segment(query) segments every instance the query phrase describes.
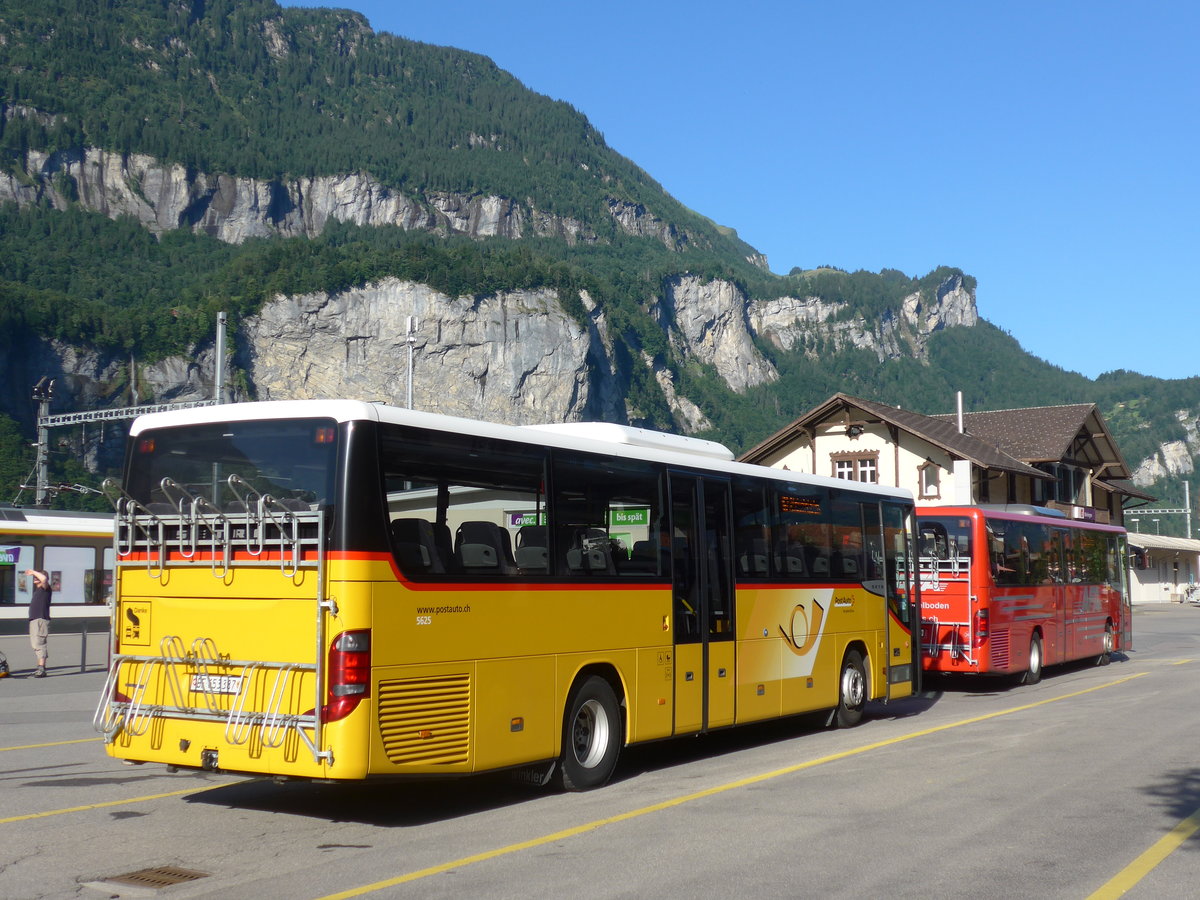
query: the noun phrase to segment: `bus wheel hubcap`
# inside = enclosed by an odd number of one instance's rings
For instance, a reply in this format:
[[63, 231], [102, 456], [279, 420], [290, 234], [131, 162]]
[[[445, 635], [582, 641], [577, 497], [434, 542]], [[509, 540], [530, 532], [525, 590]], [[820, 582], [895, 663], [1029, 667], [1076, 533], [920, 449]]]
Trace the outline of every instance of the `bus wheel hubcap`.
[[595, 700], [587, 700], [580, 709], [575, 719], [573, 730], [573, 745], [576, 758], [583, 767], [588, 768], [594, 767], [603, 756], [608, 743], [609, 725], [607, 716], [601, 704]]
[[842, 690], [845, 703], [848, 707], [857, 707], [863, 702], [865, 691], [862, 673], [856, 668], [852, 666], [847, 668], [843, 674], [842, 683]]

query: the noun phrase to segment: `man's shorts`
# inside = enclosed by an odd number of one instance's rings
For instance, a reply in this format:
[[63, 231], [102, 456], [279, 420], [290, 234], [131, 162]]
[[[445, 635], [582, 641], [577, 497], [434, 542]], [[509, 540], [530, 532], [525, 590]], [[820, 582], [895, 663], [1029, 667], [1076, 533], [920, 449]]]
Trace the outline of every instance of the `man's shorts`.
[[38, 656], [45, 656], [47, 648], [49, 628], [49, 619], [39, 619], [30, 620], [29, 625], [30, 640], [32, 648]]

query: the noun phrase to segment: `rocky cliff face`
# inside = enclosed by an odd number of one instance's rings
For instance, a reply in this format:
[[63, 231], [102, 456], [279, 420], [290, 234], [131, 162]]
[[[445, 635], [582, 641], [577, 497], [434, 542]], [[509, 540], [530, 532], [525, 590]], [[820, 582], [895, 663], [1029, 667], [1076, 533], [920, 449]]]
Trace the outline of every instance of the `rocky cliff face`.
[[976, 325], [979, 321], [974, 295], [964, 286], [962, 277], [955, 276], [940, 285], [932, 302], [925, 303], [918, 292], [905, 298], [899, 310], [890, 312], [878, 321], [869, 322], [861, 316], [845, 318], [845, 304], [827, 302], [811, 297], [786, 297], [749, 304], [747, 316], [756, 335], [784, 350], [800, 350], [812, 356], [822, 343], [840, 350], [850, 347], [872, 351], [883, 361], [911, 355], [919, 359], [926, 359], [928, 339], [937, 332], [951, 327]]
[[1191, 475], [1195, 469], [1195, 458], [1200, 455], [1200, 421], [1195, 410], [1178, 410], [1175, 415], [1186, 435], [1185, 440], [1175, 440], [1162, 443], [1154, 455], [1141, 461], [1135, 468], [1132, 478], [1133, 483], [1141, 487], [1147, 487], [1160, 480], [1170, 478], [1177, 479]]
[[[405, 405], [408, 391], [408, 318], [418, 321], [413, 343], [413, 401], [419, 409], [515, 424], [601, 419], [621, 422], [637, 415], [625, 406], [619, 367], [602, 309], [583, 297], [589, 317], [583, 326], [565, 313], [553, 291], [509, 292], [483, 298], [449, 297], [424, 285], [389, 279], [366, 287], [330, 295], [279, 296], [241, 326], [232, 343], [235, 364], [246, 374], [247, 388], [259, 399], [350, 397]], [[654, 312], [667, 331], [676, 355], [711, 367], [736, 393], [776, 379], [778, 374], [754, 343], [767, 340], [787, 349], [827, 344], [871, 349], [881, 361], [905, 353], [923, 355], [925, 339], [937, 329], [974, 321], [974, 300], [960, 285], [948, 285], [940, 301], [925, 309], [912, 297], [895, 316], [875, 324], [856, 319], [835, 321], [840, 306], [811, 298], [789, 298], [752, 304], [733, 284], [684, 276], [674, 280]], [[212, 346], [149, 366], [130, 359], [107, 359], [64, 345], [51, 344], [21, 366], [34, 381], [44, 372], [66, 372], [74, 408], [90, 408], [119, 388], [130, 403], [130, 370], [139, 397], [170, 401], [211, 397], [214, 378]], [[650, 369], [681, 429], [694, 433], [709, 425], [700, 407], [676, 391], [672, 372], [643, 354], [639, 362]]]
[[[248, 380], [240, 389], [262, 399], [344, 396], [404, 404], [408, 389], [408, 317], [420, 321], [413, 345], [413, 398], [417, 408], [510, 423], [637, 418], [624, 404], [621, 367], [602, 311], [585, 295], [586, 323], [569, 318], [551, 291], [516, 292], [483, 298], [445, 296], [426, 286], [392, 279], [333, 295], [279, 296], [241, 326], [232, 345], [235, 361]], [[143, 156], [92, 150], [80, 153], [28, 154], [24, 174], [0, 173], [0, 201], [81, 206], [113, 217], [132, 216], [153, 232], [192, 227], [232, 243], [267, 235], [313, 236], [332, 221], [512, 238], [553, 235], [574, 242], [597, 240], [586, 226], [501, 197], [440, 194], [407, 197], [360, 174], [270, 182], [193, 172]], [[804, 296], [751, 302], [735, 284], [682, 274], [671, 280], [651, 311], [668, 335], [676, 358], [707, 365], [737, 393], [779, 377], [759, 348], [763, 343], [813, 354], [819, 346], [868, 348], [882, 360], [908, 355], [923, 358], [928, 337], [940, 329], [977, 323], [974, 298], [958, 278], [949, 279], [927, 303], [916, 293], [875, 323], [847, 315], [842, 305]], [[17, 361], [14, 384], [51, 372], [68, 373], [75, 409], [121, 389], [130, 398], [130, 372], [142, 395], [165, 401], [211, 397], [214, 370], [211, 346], [149, 367], [127, 359], [101, 359], [73, 348], [48, 344], [24, 363]], [[652, 237], [677, 250], [695, 239], [640, 206], [613, 200], [609, 208], [614, 220], [627, 233]], [[682, 430], [695, 431], [709, 425], [699, 406], [676, 391], [673, 373], [659, 362], [636, 354], [633, 365], [646, 364]], [[23, 409], [29, 403], [24, 387], [8, 388], [7, 409]], [[10, 106], [5, 115], [37, 115]]]
[[[259, 399], [345, 396], [404, 405], [408, 388], [408, 317], [418, 320], [413, 343], [413, 399], [418, 409], [519, 424], [593, 419], [624, 420], [637, 413], [624, 407], [618, 364], [602, 311], [584, 296], [590, 319], [583, 326], [564, 313], [554, 292], [509, 292], [485, 298], [449, 297], [424, 285], [390, 279], [370, 286], [333, 295], [279, 296], [241, 326], [235, 359]], [[912, 297], [892, 320], [871, 325], [860, 320], [830, 323], [838, 308], [814, 299], [787, 298], [767, 304], [751, 304], [733, 284], [684, 276], [674, 280], [655, 311], [680, 359], [693, 359], [711, 368], [737, 393], [775, 379], [778, 373], [756, 348], [755, 340], [770, 340], [786, 347], [815, 344], [821, 336], [835, 344], [872, 349], [882, 360], [904, 353], [923, 353], [924, 340], [937, 329], [974, 321], [974, 301], [961, 285], [947, 285], [941, 301], [924, 310]], [[185, 378], [187, 386], [174, 393], [179, 400], [205, 397], [212, 382], [210, 351], [186, 362], [175, 360], [141, 370], [143, 384]], [[677, 393], [671, 371], [642, 355], [682, 430], [702, 431], [709, 423], [695, 402]]]
[[[93, 148], [78, 152], [27, 152], [22, 173], [0, 173], [0, 200], [25, 204], [44, 202], [61, 209], [72, 203], [112, 217], [131, 216], [156, 233], [178, 228], [190, 228], [232, 243], [273, 235], [315, 237], [330, 220], [366, 226], [391, 225], [443, 234], [459, 233], [477, 237], [559, 237], [571, 243], [597, 241], [595, 232], [578, 220], [552, 214], [512, 199], [490, 195], [426, 192], [418, 196], [396, 191], [361, 173], [271, 181], [219, 174], [199, 173], [140, 154], [122, 154]], [[643, 205], [612, 199], [608, 211], [619, 228], [631, 235], [654, 237], [673, 251], [697, 244], [696, 237], [653, 215]], [[50, 125], [54, 118], [25, 107], [3, 107], [6, 118], [31, 117]]]
[[592, 336], [562, 312], [555, 295], [547, 291], [506, 293], [480, 300], [447, 297], [423, 285], [390, 279], [365, 289], [336, 295], [319, 294], [277, 298], [243, 326], [240, 358], [260, 400], [346, 396], [405, 405], [408, 391], [408, 317], [415, 317], [418, 325], [412, 344], [414, 408], [518, 425], [579, 419], [590, 403], [588, 360]]

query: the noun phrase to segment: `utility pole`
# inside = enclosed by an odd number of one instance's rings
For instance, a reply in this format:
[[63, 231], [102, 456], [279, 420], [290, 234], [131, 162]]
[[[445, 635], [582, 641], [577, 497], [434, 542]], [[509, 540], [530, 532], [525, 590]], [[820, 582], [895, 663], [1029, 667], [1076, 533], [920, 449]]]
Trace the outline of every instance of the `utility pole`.
[[407, 316], [407, 325], [408, 361], [407, 396], [407, 408], [411, 410], [413, 406], [414, 353], [414, 348], [418, 323], [417, 317], [411, 316]]
[[39, 508], [48, 508], [50, 503], [48, 476], [49, 432], [45, 422], [49, 416], [50, 402], [53, 398], [54, 380], [45, 375], [32, 389], [32, 399], [38, 403], [38, 426], [36, 452], [36, 483], [35, 506]]
[[214, 392], [213, 399], [219, 405], [224, 402], [226, 326], [227, 316], [226, 312], [219, 312], [217, 316], [217, 326], [215, 346], [214, 371]]

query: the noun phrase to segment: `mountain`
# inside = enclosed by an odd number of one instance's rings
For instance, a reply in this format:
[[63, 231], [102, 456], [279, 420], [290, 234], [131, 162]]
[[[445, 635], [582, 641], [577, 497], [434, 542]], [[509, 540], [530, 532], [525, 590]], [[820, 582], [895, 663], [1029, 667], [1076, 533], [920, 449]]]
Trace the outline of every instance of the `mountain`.
[[[408, 319], [415, 316], [413, 395], [419, 408], [517, 423], [597, 418], [698, 433], [745, 448], [839, 389], [929, 413], [948, 411], [958, 389], [973, 409], [1095, 400], [1151, 488], [1187, 474], [1197, 451], [1195, 385], [1115, 371], [1094, 382], [1027, 355], [1015, 340], [977, 317], [973, 277], [948, 267], [915, 278], [897, 271], [769, 273], [764, 257], [726, 228], [674, 201], [650, 176], [611, 148], [578, 110], [529, 91], [483, 56], [374, 33], [361, 15], [343, 10], [285, 9], [265, 0], [0, 1], [0, 372], [0, 407], [17, 425], [0, 423], [0, 474], [22, 468], [34, 415], [27, 388], [48, 374], [58, 382], [54, 412], [210, 396], [214, 377], [213, 340], [217, 312], [228, 311], [232, 327], [229, 383], [238, 397], [350, 396], [404, 403], [407, 387]], [[121, 426], [66, 435], [55, 463], [62, 480], [87, 480], [89, 469], [114, 465]]]

